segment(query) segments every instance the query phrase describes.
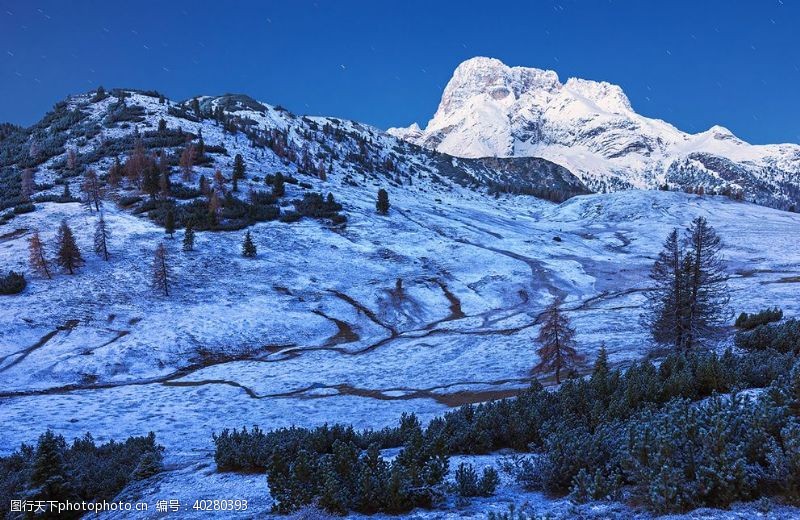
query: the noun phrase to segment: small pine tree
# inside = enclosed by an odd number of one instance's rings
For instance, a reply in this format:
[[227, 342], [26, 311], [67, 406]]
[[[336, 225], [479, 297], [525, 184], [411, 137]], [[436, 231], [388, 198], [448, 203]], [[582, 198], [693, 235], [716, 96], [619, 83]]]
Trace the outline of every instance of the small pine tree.
[[242, 155], [237, 153], [234, 159], [233, 174], [233, 179], [243, 179], [245, 175], [245, 166]]
[[537, 352], [540, 358], [540, 362], [534, 369], [535, 373], [555, 372], [556, 383], [561, 384], [561, 371], [575, 368], [582, 358], [576, 351], [574, 338], [575, 330], [570, 326], [568, 318], [563, 314], [560, 308], [562, 301], [559, 297], [544, 311], [544, 322], [541, 327], [537, 340], [541, 345]]
[[46, 257], [44, 252], [44, 248], [38, 231], [35, 231], [29, 240], [29, 260], [32, 269], [50, 279], [52, 278]]
[[170, 278], [171, 278], [166, 249], [163, 243], [160, 243], [154, 252], [153, 271], [153, 275], [152, 280], [154, 289], [158, 291], [163, 292], [164, 296], [169, 296], [169, 292]]
[[105, 261], [109, 261], [108, 240], [110, 237], [110, 233], [102, 212], [101, 213], [95, 225], [94, 242], [94, 247], [95, 253], [102, 257]]
[[382, 215], [388, 214], [390, 207], [390, 205], [388, 193], [385, 189], [381, 188], [378, 192], [377, 200], [376, 205], [377, 212]]
[[192, 222], [190, 221], [186, 223], [183, 241], [183, 245], [182, 247], [184, 252], [193, 251], [194, 247], [195, 233], [193, 229]]
[[65, 471], [64, 454], [66, 451], [66, 442], [62, 436], [54, 434], [51, 430], [48, 430], [39, 437], [34, 457], [33, 466], [30, 476], [31, 484], [35, 486], [42, 486], [51, 479], [55, 477], [65, 477]]
[[242, 246], [242, 256], [249, 258], [255, 258], [257, 254], [257, 249], [252, 239], [250, 231], [247, 231], [244, 238]]
[[166, 133], [167, 129], [167, 125], [166, 121], [162, 118], [161, 118], [158, 123], [158, 131], [161, 135], [162, 134]]
[[167, 210], [165, 218], [165, 233], [169, 235], [171, 239], [174, 238], [175, 228], [175, 219], [174, 210], [171, 208]]
[[273, 185], [272, 194], [277, 197], [282, 197], [285, 193], [285, 182], [283, 174], [281, 172], [277, 172], [274, 178]]
[[69, 274], [73, 274], [76, 269], [83, 265], [84, 262], [79, 249], [75, 240], [73, 232], [66, 222], [66, 220], [62, 220], [57, 235], [57, 244], [56, 261], [59, 266], [68, 271]]

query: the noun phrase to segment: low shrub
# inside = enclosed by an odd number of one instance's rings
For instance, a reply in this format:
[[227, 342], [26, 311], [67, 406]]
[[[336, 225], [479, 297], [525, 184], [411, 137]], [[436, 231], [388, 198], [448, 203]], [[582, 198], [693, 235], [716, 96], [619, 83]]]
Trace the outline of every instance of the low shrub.
[[13, 271], [9, 271], [7, 275], [0, 277], [0, 295], [11, 295], [20, 293], [26, 288], [27, 283], [23, 274]]

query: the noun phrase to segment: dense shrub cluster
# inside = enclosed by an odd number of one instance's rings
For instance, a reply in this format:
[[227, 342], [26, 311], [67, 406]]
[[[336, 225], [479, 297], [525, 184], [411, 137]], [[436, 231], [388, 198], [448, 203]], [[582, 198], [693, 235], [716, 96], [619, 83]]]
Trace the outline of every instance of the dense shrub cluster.
[[[287, 428], [265, 433], [257, 428], [250, 430], [225, 430], [214, 438], [216, 446], [215, 459], [220, 470], [256, 471], [266, 469], [271, 495], [276, 500], [275, 511], [285, 513], [315, 503], [329, 512], [342, 513], [352, 510], [368, 514], [380, 512], [399, 513], [418, 507], [431, 507], [444, 493], [444, 479], [448, 470], [448, 461], [442, 446], [427, 439], [415, 415], [403, 416], [398, 427], [375, 432], [357, 432], [351, 427], [326, 425], [312, 430], [301, 428]], [[403, 446], [392, 462], [384, 459], [378, 450], [388, 445]], [[485, 491], [493, 486], [489, 475], [480, 490]]]
[[7, 275], [3, 276], [0, 276], [0, 295], [7, 295], [18, 294], [25, 288], [27, 283], [23, 274], [13, 271], [9, 271]]
[[[160, 471], [163, 447], [156, 444], [154, 434], [140, 437], [131, 437], [122, 442], [113, 441], [97, 445], [89, 434], [68, 444], [62, 436], [49, 431], [40, 436], [36, 447], [24, 444], [12, 454], [6, 457], [0, 457], [0, 517], [7, 518], [11, 500], [35, 500], [78, 501], [111, 500], [132, 480], [146, 478]], [[63, 513], [59, 518], [77, 518], [81, 516], [78, 512]]]
[[757, 350], [766, 350], [770, 349], [782, 353], [796, 353], [800, 352], [800, 320], [795, 319], [791, 319], [782, 323], [765, 325], [758, 325], [754, 329], [737, 333], [735, 337], [735, 343], [738, 347], [752, 351]]
[[346, 222], [346, 216], [340, 213], [342, 209], [342, 205], [336, 202], [330, 192], [325, 199], [320, 193], [305, 193], [303, 199], [294, 201], [295, 209], [297, 214], [302, 217], [303, 216], [321, 219], [328, 219], [335, 224], [342, 224]]
[[754, 314], [750, 314], [743, 312], [738, 316], [735, 322], [735, 326], [740, 329], [747, 330], [751, 330], [760, 325], [763, 325], [774, 322], [779, 321], [783, 318], [783, 313], [781, 309], [777, 307], [773, 309], [765, 309]]
[[[258, 430], [226, 431], [216, 438], [218, 466], [224, 470], [267, 470], [273, 494], [283, 511], [294, 509], [326, 495], [324, 483], [329, 480], [346, 489], [357, 481], [331, 471], [328, 461], [349, 452], [350, 466], [369, 449], [403, 446], [406, 452], [420, 451], [443, 457], [454, 453], [483, 454], [506, 448], [536, 453], [509, 460], [505, 465], [524, 486], [556, 493], [571, 492], [576, 500], [616, 499], [625, 486], [640, 502], [659, 512], [685, 510], [706, 505], [721, 506], [767, 494], [779, 494], [789, 498], [800, 481], [800, 458], [795, 450], [800, 444], [800, 427], [795, 415], [800, 408], [800, 362], [792, 371], [795, 355], [768, 350], [737, 355], [702, 352], [669, 355], [659, 366], [644, 360], [623, 371], [609, 369], [603, 353], [589, 378], [568, 380], [556, 391], [547, 391], [537, 383], [514, 399], [464, 406], [431, 421], [426, 429], [414, 427], [416, 419], [406, 417], [397, 428], [360, 432], [341, 426], [311, 430], [292, 428], [265, 433]], [[481, 479], [465, 466], [456, 473], [455, 489], [457, 494], [481, 494]], [[356, 486], [328, 510], [341, 511], [340, 507], [367, 512], [353, 497], [362, 493]], [[733, 396], [717, 397], [744, 388], [767, 388], [756, 402]], [[344, 451], [333, 457], [335, 443]]]

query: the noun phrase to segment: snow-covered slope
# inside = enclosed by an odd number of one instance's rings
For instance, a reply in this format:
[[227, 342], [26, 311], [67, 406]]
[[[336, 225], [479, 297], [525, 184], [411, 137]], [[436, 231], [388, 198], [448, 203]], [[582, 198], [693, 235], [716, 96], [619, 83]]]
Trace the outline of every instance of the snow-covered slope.
[[423, 131], [416, 123], [407, 128], [389, 128], [388, 133], [420, 145], [460, 157], [542, 157], [565, 167], [578, 176], [595, 192], [634, 188], [654, 189], [666, 184], [673, 188], [709, 190], [738, 196], [739, 191], [748, 200], [783, 208], [800, 206], [800, 146], [793, 144], [755, 146], [740, 140], [725, 128], [717, 126], [698, 134], [688, 134], [661, 120], [644, 117], [636, 113], [621, 87], [612, 84], [573, 78], [561, 83], [555, 72], [533, 68], [510, 67], [495, 59], [478, 57], [460, 63], [445, 89], [437, 111]]
[[[649, 340], [639, 321], [649, 268], [667, 232], [703, 214], [723, 236], [734, 310], [753, 311], [777, 304], [789, 316], [798, 316], [797, 282], [800, 271], [800, 215], [719, 197], [656, 191], [630, 191], [575, 196], [560, 204], [506, 192], [545, 190], [575, 194], [584, 186], [563, 168], [539, 158], [457, 158], [410, 144], [359, 123], [330, 118], [300, 117], [243, 96], [200, 97], [200, 118], [190, 102], [176, 103], [153, 94], [132, 92], [93, 101], [93, 94], [74, 97], [32, 129], [8, 129], [0, 154], [11, 174], [28, 165], [36, 168], [35, 211], [21, 212], [0, 226], [0, 269], [24, 272], [29, 286], [19, 295], [1, 297], [0, 330], [0, 453], [6, 454], [49, 427], [71, 439], [90, 431], [99, 442], [153, 430], [166, 448], [167, 470], [138, 490], [145, 498], [252, 498], [253, 516], [265, 515], [271, 506], [264, 475], [233, 476], [214, 473], [212, 432], [256, 423], [264, 428], [344, 422], [371, 429], [395, 423], [403, 412], [414, 411], [425, 421], [458, 404], [512, 395], [531, 381], [539, 314], [556, 296], [562, 296], [589, 366], [601, 344], [607, 345], [612, 363], [623, 365], [648, 353]], [[276, 204], [285, 216], [307, 192], [333, 193], [348, 221], [344, 227], [323, 219], [246, 223], [259, 252], [255, 259], [241, 257], [242, 229], [198, 231], [194, 252], [181, 251], [182, 228], [171, 240], [149, 215], [152, 202], [130, 181], [104, 188], [104, 214], [112, 234], [108, 263], [92, 253], [93, 231], [98, 215], [77, 202], [57, 202], [66, 183], [77, 196], [83, 168], [96, 168], [103, 180], [117, 155], [125, 162], [139, 137], [151, 153], [163, 150], [172, 186], [176, 205], [204, 203], [206, 195], [190, 192], [199, 177], [221, 172], [218, 190], [238, 199], [267, 188], [264, 179], [278, 172], [296, 178]], [[87, 264], [73, 276], [58, 272], [51, 281], [33, 272], [27, 262], [28, 238], [38, 230], [51, 256], [56, 227], [64, 219], [72, 228]], [[154, 248], [164, 242], [172, 272], [171, 295], [164, 297], [150, 286]], [[194, 180], [185, 183], [175, 159], [189, 141], [198, 146], [201, 133], [209, 160], [194, 166]], [[247, 172], [234, 193], [230, 177], [235, 155], [242, 154]], [[388, 189], [392, 206], [387, 217], [375, 213], [377, 189]], [[506, 485], [504, 493], [529, 499], [533, 495]], [[220, 224], [239, 227], [235, 219], [225, 217]], [[64, 151], [75, 149], [74, 162]]]

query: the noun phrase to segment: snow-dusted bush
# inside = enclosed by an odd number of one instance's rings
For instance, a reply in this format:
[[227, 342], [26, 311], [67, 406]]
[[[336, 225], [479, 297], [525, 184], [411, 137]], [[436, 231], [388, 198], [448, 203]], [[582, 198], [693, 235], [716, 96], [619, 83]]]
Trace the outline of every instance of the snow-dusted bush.
[[749, 350], [760, 350], [771, 349], [780, 352], [791, 352], [796, 353], [800, 352], [800, 320], [795, 319], [791, 319], [782, 323], [766, 325], [759, 325], [750, 331], [736, 333], [735, 342], [738, 347]]
[[[134, 478], [145, 478], [161, 471], [163, 447], [155, 443], [155, 434], [138, 437], [131, 437], [122, 442], [111, 441], [104, 444], [97, 445], [89, 434], [68, 444], [63, 436], [47, 431], [39, 437], [36, 446], [22, 444], [19, 449], [7, 457], [0, 457], [0, 517], [6, 518], [12, 499], [92, 501], [111, 500]], [[77, 518], [82, 515], [79, 511], [61, 513], [60, 518]]]
[[27, 283], [23, 274], [13, 271], [9, 271], [7, 275], [3, 276], [0, 276], [0, 295], [10, 295], [17, 294], [23, 291], [27, 284]]
[[779, 321], [783, 318], [783, 313], [781, 309], [777, 307], [773, 309], [767, 308], [754, 314], [750, 314], [743, 312], [738, 316], [735, 322], [735, 327], [745, 330], [751, 330], [760, 325], [764, 325], [772, 322]]

